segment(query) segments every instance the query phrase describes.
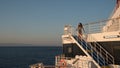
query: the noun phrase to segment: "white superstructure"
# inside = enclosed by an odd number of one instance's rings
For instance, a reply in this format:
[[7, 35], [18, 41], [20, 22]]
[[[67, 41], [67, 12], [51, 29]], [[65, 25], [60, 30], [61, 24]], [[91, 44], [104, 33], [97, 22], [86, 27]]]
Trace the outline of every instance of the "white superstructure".
[[[84, 38], [79, 39], [77, 35], [77, 33], [74, 28], [70, 25], [66, 25], [64, 29], [64, 35], [62, 35], [63, 51], [63, 56], [60, 56], [61, 58], [64, 57], [64, 61], [63, 66], [65, 62], [65, 64], [66, 68], [70, 68], [69, 66], [71, 66], [71, 68], [116, 68], [120, 68], [120, 54], [119, 56], [120, 48], [120, 0], [117, 0], [117, 3], [113, 13], [109, 19], [104, 20], [96, 22], [95, 22], [84, 24], [85, 33], [83, 37]], [[59, 63], [60, 61], [61, 63], [61, 59], [56, 59], [56, 66], [60, 66]], [[73, 64], [74, 60], [76, 63]], [[78, 58], [76, 58], [76, 54], [77, 56]], [[89, 61], [89, 65], [88, 63]], [[68, 58], [70, 59], [67, 59]], [[86, 60], [87, 59], [89, 60]], [[84, 64], [85, 63], [87, 64]]]
[[65, 68], [120, 68], [120, 0], [117, 0], [116, 5], [116, 6], [113, 13], [110, 17], [109, 19], [96, 22], [84, 24], [85, 33], [84, 34], [82, 38], [78, 38], [77, 34], [76, 29], [75, 29], [70, 25], [65, 25], [64, 30], [64, 34], [62, 36], [63, 50], [63, 54], [55, 57], [55, 66], [42, 66], [44, 65], [40, 63], [36, 65], [36, 64], [29, 66], [32, 68]]

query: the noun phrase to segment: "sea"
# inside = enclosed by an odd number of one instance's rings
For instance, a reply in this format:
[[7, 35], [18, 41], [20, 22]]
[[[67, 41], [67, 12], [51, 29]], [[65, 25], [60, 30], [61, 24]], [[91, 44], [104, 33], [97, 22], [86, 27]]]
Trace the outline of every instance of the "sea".
[[54, 65], [55, 63], [55, 56], [62, 54], [62, 46], [0, 46], [0, 68], [29, 68], [29, 67], [31, 64], [40, 63], [42, 62], [44, 65]]

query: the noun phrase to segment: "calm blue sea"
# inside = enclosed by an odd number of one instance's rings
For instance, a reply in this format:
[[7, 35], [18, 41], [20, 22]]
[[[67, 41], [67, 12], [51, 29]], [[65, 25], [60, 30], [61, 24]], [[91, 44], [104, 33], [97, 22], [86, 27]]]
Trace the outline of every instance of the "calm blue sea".
[[0, 49], [0, 68], [29, 68], [29, 65], [41, 62], [43, 62], [43, 64], [48, 65], [54, 65], [55, 61], [55, 57], [56, 55], [60, 55], [62, 52], [62, 47], [58, 46], [8, 46], [10, 47], [6, 46], [1, 46]]

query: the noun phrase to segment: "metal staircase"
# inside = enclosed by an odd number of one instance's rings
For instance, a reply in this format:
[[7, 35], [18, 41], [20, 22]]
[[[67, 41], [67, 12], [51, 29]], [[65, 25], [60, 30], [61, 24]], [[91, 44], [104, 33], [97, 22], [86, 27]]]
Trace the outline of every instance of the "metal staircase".
[[[110, 64], [114, 64], [114, 57], [108, 52], [98, 43], [96, 42], [94, 38], [94, 37], [91, 36], [90, 38], [94, 39], [94, 41], [90, 42], [92, 43], [86, 41], [82, 38], [83, 39], [79, 39], [77, 35], [76, 36], [77, 33], [75, 29], [70, 25], [66, 25], [64, 29], [64, 33], [66, 33], [63, 35], [69, 35], [71, 41], [72, 38], [72, 43], [76, 43], [77, 45], [87, 56], [92, 58], [93, 59], [93, 63], [98, 67], [96, 68], [99, 68], [110, 65]], [[105, 20], [100, 21], [96, 22], [95, 22], [84, 24], [84, 28], [86, 32], [83, 34], [86, 35], [90, 34], [99, 33], [106, 32], [108, 29], [107, 25], [110, 25], [109, 22], [115, 24], [112, 26], [117, 26], [113, 29], [117, 30], [115, 31], [120, 30], [117, 28], [120, 28], [120, 22], [119, 24], [120, 17], [116, 18]], [[108, 28], [110, 29], [114, 28], [113, 27]], [[106, 23], [107, 22], [109, 23]]]
[[95, 63], [97, 67], [108, 66], [110, 64], [114, 64], [114, 60], [113, 56], [104, 49], [101, 45], [96, 42], [91, 43], [87, 43], [84, 39], [80, 39], [76, 36], [72, 36], [74, 35], [71, 36], [74, 41], [76, 41], [76, 43], [83, 51], [83, 53], [84, 51], [86, 55], [89, 56], [94, 59], [94, 63]]

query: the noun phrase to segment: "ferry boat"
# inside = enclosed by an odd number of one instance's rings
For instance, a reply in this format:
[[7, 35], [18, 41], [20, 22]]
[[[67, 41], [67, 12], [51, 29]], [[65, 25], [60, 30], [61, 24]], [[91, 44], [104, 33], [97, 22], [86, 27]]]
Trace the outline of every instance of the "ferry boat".
[[[53, 66], [51, 67], [58, 68], [120, 68], [120, 0], [117, 0], [115, 8], [113, 13], [109, 18], [109, 19], [96, 22], [89, 23], [85, 24], [83, 24], [84, 26], [85, 32], [82, 37], [83, 38], [79, 39], [77, 33], [76, 28], [75, 28], [70, 25], [65, 25], [64, 30], [64, 34], [62, 35], [63, 53], [62, 55], [56, 56], [55, 57], [55, 66]], [[41, 63], [37, 65], [33, 65], [29, 67], [33, 68], [45, 68], [45, 66]], [[38, 67], [36, 66], [41, 65]], [[50, 67], [49, 67], [47, 68], [52, 68]]]

